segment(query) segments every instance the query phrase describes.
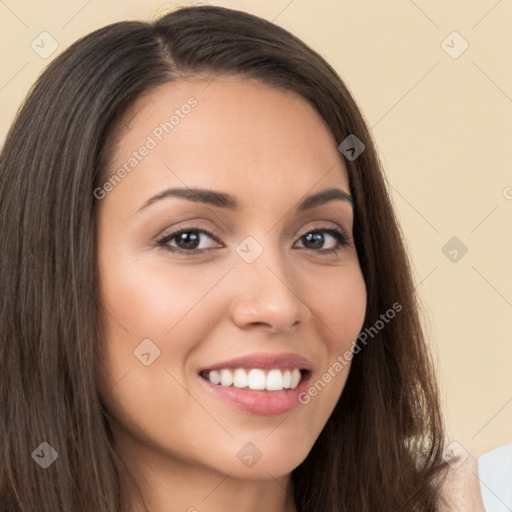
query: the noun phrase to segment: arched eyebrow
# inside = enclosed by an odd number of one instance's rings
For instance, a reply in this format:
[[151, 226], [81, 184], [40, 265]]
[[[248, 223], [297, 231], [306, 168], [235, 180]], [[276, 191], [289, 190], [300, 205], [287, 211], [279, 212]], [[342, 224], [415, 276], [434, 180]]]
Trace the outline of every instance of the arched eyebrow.
[[[191, 201], [236, 211], [240, 211], [242, 207], [237, 198], [230, 194], [213, 190], [194, 188], [170, 188], [148, 199], [136, 212], [139, 212], [155, 202], [172, 197], [182, 198]], [[353, 201], [351, 196], [346, 192], [338, 188], [330, 188], [311, 195], [302, 200], [295, 208], [297, 212], [308, 210], [334, 200], [340, 200], [348, 203], [352, 205]]]

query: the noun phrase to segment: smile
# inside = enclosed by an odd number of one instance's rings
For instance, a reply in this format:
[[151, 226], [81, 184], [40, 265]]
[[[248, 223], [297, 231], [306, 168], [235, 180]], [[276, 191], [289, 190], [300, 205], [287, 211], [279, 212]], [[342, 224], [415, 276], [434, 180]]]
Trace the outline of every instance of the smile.
[[286, 413], [301, 404], [298, 398], [301, 392], [306, 389], [312, 372], [312, 366], [308, 359], [293, 353], [284, 354], [253, 354], [221, 362], [199, 371], [200, 380], [209, 392], [216, 398], [236, 409], [258, 415], [273, 416]]
[[207, 372], [202, 372], [201, 376], [213, 384], [226, 387], [247, 388], [254, 390], [281, 391], [284, 389], [295, 389], [302, 378], [302, 372], [297, 368], [291, 369], [276, 369], [265, 370], [257, 368], [249, 369], [239, 368], [233, 371], [229, 369], [214, 370]]

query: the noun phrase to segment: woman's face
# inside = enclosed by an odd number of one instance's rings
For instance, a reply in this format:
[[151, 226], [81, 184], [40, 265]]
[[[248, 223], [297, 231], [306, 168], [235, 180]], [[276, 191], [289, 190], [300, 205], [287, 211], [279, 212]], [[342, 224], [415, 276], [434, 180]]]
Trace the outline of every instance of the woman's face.
[[[253, 80], [219, 77], [210, 84], [196, 80], [164, 85], [139, 99], [123, 120], [110, 172], [116, 175], [94, 192], [98, 200], [98, 242], [101, 296], [105, 335], [100, 360], [100, 391], [106, 407], [115, 420], [111, 425], [118, 443], [133, 460], [207, 469], [244, 478], [268, 478], [287, 474], [304, 460], [331, 414], [346, 382], [350, 363], [345, 356], [362, 327], [366, 304], [366, 291], [352, 235], [353, 214], [346, 169], [334, 139], [315, 110], [304, 99]], [[329, 190], [338, 190], [322, 197], [316, 194]]]

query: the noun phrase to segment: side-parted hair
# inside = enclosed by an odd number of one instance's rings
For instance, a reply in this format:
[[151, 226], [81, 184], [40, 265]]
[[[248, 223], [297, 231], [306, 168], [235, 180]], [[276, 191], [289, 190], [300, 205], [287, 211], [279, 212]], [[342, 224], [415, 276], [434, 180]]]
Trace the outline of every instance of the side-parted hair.
[[[394, 303], [402, 309], [354, 355], [345, 388], [329, 420], [306, 459], [292, 473], [293, 491], [298, 512], [437, 512], [443, 471], [444, 434], [433, 364], [423, 336], [409, 263], [372, 138], [354, 99], [334, 69], [322, 57], [289, 32], [268, 21], [238, 10], [209, 6], [181, 7], [150, 23], [134, 21], [114, 23], [83, 37], [51, 62], [32, 88], [9, 132], [0, 157], [0, 249], [1, 253], [0, 374], [0, 509], [6, 512], [124, 512], [119, 481], [131, 478], [113, 444], [107, 413], [99, 397], [97, 381], [101, 342], [101, 307], [98, 293], [97, 242], [97, 201], [94, 192], [108, 177], [114, 138], [122, 116], [138, 97], [160, 85], [194, 77], [241, 76], [299, 94], [313, 106], [326, 123], [338, 144], [354, 133], [366, 148], [356, 160], [345, 158], [354, 205], [354, 238], [368, 294], [364, 330], [371, 329]], [[58, 452], [58, 459], [45, 470], [35, 462], [34, 452], [45, 441]]]

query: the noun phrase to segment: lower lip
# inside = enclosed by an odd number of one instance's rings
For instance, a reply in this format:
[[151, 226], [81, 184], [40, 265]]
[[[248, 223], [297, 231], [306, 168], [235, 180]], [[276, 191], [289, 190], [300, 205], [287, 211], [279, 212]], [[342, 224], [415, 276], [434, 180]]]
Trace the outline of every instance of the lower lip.
[[310, 377], [309, 372], [304, 375], [296, 388], [279, 391], [251, 390], [248, 388], [238, 388], [231, 386], [223, 386], [214, 384], [199, 375], [199, 378], [212, 394], [236, 408], [253, 414], [265, 416], [277, 416], [289, 412], [300, 404], [299, 399], [299, 395], [307, 389], [307, 383]]

